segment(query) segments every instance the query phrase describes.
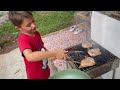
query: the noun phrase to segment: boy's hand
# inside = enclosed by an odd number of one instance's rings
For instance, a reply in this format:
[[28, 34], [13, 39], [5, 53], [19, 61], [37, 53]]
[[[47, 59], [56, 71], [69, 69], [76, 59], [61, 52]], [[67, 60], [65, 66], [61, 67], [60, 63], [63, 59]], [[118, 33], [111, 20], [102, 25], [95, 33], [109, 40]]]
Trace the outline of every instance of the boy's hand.
[[66, 58], [66, 53], [69, 51], [61, 50], [57, 50], [56, 53], [56, 58], [59, 59], [65, 60]]
[[51, 57], [51, 58], [48, 59], [50, 60], [55, 60], [56, 58], [55, 57]]

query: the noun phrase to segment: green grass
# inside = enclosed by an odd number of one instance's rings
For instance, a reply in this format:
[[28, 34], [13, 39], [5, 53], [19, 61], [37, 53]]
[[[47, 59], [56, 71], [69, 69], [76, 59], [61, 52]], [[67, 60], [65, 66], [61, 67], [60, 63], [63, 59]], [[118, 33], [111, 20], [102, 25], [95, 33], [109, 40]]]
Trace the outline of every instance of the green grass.
[[34, 14], [35, 18], [37, 27], [41, 34], [42, 35], [43, 35], [53, 32], [57, 31], [63, 28], [68, 25], [73, 18], [74, 16], [74, 12], [70, 11], [52, 11], [54, 12], [44, 13], [46, 12], [40, 13], [42, 12], [36, 12], [38, 13], [34, 12]]
[[[57, 31], [66, 27], [74, 17], [74, 11], [34, 11], [33, 14], [34, 17], [36, 22], [37, 30], [42, 34], [40, 35], [45, 35], [50, 33], [53, 32]], [[17, 31], [11, 23], [12, 22], [7, 21], [9, 22], [5, 23], [1, 26], [0, 27], [0, 36], [2, 35], [6, 32], [12, 33], [14, 35], [18, 35], [18, 32]]]
[[10, 33], [14, 35], [14, 33], [17, 33], [17, 31], [13, 25], [10, 21], [9, 21], [5, 23], [1, 26], [0, 27], [0, 36], [4, 35], [4, 33], [7, 33], [5, 32]]

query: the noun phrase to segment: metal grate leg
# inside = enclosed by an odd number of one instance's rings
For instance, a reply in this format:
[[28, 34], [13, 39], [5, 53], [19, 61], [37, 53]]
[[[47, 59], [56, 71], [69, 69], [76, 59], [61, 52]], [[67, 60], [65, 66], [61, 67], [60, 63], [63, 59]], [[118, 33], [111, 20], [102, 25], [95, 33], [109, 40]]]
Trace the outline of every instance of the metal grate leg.
[[112, 79], [115, 79], [115, 75], [116, 69], [114, 69], [113, 72]]

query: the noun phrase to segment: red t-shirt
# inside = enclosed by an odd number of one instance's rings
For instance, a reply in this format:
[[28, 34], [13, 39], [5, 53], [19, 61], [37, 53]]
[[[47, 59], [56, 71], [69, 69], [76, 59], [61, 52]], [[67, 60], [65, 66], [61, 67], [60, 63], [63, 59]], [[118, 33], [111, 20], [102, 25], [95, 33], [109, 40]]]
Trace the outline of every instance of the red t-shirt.
[[40, 51], [42, 47], [43, 48], [44, 47], [44, 43], [43, 43], [40, 35], [36, 30], [35, 35], [36, 36], [29, 36], [25, 34], [21, 33], [18, 37], [18, 45], [24, 59], [25, 64], [26, 68], [27, 78], [30, 79], [48, 79], [50, 74], [50, 70], [48, 66], [47, 67], [44, 71], [44, 69], [42, 69], [42, 64], [43, 66], [42, 61], [42, 60], [34, 62], [30, 62], [24, 57], [23, 52], [25, 49], [30, 49], [34, 52], [35, 51]]

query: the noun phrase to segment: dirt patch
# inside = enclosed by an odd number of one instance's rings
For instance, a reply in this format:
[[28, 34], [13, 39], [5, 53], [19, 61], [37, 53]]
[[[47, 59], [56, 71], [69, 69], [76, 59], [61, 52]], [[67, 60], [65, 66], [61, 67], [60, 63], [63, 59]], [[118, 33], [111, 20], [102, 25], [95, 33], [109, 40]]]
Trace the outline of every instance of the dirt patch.
[[[6, 33], [1, 36], [0, 37], [0, 54], [2, 54], [7, 53], [16, 48], [17, 48], [17, 37], [16, 37], [9, 33]], [[9, 11], [0, 11], [0, 25], [1, 25], [8, 20], [7, 12]]]
[[5, 33], [1, 38], [0, 36], [0, 54], [8, 53], [9, 52], [14, 49], [18, 47], [17, 44], [17, 37], [16, 37], [9, 33]]

